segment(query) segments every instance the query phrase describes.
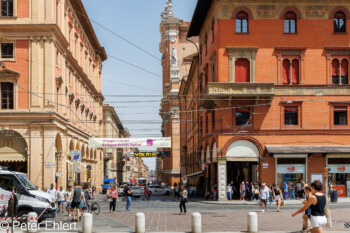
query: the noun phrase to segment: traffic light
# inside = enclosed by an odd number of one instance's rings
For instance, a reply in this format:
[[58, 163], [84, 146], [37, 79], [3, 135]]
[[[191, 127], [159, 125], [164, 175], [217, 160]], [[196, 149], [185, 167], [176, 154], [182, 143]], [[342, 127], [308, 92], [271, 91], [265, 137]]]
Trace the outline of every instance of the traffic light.
[[325, 167], [325, 177], [327, 178], [329, 174], [329, 168], [327, 167]]
[[86, 173], [87, 179], [91, 179], [91, 165], [88, 165], [86, 168]]

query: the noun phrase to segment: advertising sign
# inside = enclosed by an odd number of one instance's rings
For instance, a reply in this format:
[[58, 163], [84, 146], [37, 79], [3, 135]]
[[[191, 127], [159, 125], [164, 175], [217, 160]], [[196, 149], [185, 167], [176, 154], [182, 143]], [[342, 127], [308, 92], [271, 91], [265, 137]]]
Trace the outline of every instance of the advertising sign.
[[161, 138], [90, 138], [89, 141], [89, 147], [94, 148], [131, 148], [148, 147], [169, 148], [171, 147], [171, 137], [165, 137]]
[[321, 174], [312, 174], [310, 175], [311, 179], [311, 182], [316, 181], [321, 181], [319, 182], [323, 183], [323, 174], [319, 173]]
[[80, 163], [78, 161], [74, 161], [73, 164], [73, 172], [77, 174], [81, 172]]
[[277, 173], [282, 174], [290, 174], [305, 173], [305, 165], [301, 164], [292, 164], [288, 165], [277, 165]]
[[338, 186], [333, 186], [333, 190], [334, 189], [338, 191], [338, 197], [346, 197], [346, 186], [344, 185], [340, 185]]
[[327, 168], [331, 168], [330, 169], [329, 173], [350, 173], [350, 165], [348, 164], [332, 164], [327, 166], [329, 167]]
[[77, 151], [71, 151], [71, 160], [74, 161], [81, 161], [81, 151], [75, 150]]
[[134, 157], [170, 157], [170, 152], [168, 151], [160, 151], [158, 152], [136, 152], [134, 153]]

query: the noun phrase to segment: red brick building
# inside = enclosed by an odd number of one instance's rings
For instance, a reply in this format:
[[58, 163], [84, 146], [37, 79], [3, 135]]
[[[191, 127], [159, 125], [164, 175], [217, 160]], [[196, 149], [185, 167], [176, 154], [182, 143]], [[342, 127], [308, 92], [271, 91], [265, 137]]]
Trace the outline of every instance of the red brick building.
[[[242, 181], [265, 182], [269, 184], [286, 181], [290, 184], [295, 183], [301, 178], [308, 182], [318, 178], [327, 183], [326, 177], [336, 184], [337, 189], [344, 191], [339, 195], [346, 195], [346, 184], [350, 179], [350, 129], [349, 124], [350, 96], [348, 74], [350, 54], [349, 19], [350, 1], [340, 0], [335, 3], [322, 1], [279, 1], [267, 0], [262, 3], [250, 0], [222, 1], [198, 0], [187, 37], [199, 36], [200, 48], [198, 62], [194, 61], [191, 70], [199, 69], [182, 82], [179, 95], [182, 100], [181, 121], [192, 122], [192, 129], [184, 130], [187, 126], [182, 124], [182, 157], [186, 162], [186, 174], [180, 174], [193, 186], [203, 186], [208, 191], [217, 182], [219, 190], [219, 200], [225, 200], [227, 183], [233, 181], [237, 189]], [[328, 177], [323, 176], [327, 165], [331, 170]]]

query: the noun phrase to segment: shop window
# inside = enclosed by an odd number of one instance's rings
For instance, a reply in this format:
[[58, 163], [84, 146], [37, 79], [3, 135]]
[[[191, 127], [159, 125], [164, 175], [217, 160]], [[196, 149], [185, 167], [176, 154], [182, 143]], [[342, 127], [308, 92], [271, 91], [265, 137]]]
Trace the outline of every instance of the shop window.
[[287, 33], [296, 33], [297, 31], [297, 17], [295, 13], [293, 12], [287, 12], [284, 17], [284, 32]]
[[13, 43], [1, 43], [1, 58], [14, 58], [14, 47]]
[[14, 1], [12, 0], [1, 0], [1, 16], [13, 16], [14, 14]]
[[334, 32], [346, 32], [346, 16], [344, 12], [339, 11], [335, 13], [334, 18]]
[[283, 84], [299, 84], [299, 73], [300, 75], [299, 66], [299, 60], [295, 59], [291, 61], [288, 59], [284, 59], [283, 62]]
[[341, 61], [337, 59], [333, 59], [332, 62], [332, 83], [335, 84], [348, 84], [348, 60], [346, 59], [342, 59]]
[[1, 88], [1, 109], [14, 109], [14, 88], [12, 83], [2, 82], [1, 84], [0, 82]]
[[235, 122], [236, 126], [249, 125], [250, 123], [250, 109], [248, 108], [238, 108], [240, 109], [236, 109], [235, 116]]
[[293, 126], [298, 125], [298, 107], [296, 106], [288, 106], [284, 107], [284, 125], [291, 125]]
[[241, 59], [237, 59], [235, 63], [235, 81], [238, 82], [250, 82], [250, 63], [248, 59], [240, 58]]
[[348, 124], [347, 119], [348, 114], [347, 111], [347, 106], [335, 106], [334, 109], [334, 125], [346, 125]]
[[248, 33], [248, 15], [247, 13], [242, 11], [243, 12], [239, 12], [236, 17], [236, 33]]

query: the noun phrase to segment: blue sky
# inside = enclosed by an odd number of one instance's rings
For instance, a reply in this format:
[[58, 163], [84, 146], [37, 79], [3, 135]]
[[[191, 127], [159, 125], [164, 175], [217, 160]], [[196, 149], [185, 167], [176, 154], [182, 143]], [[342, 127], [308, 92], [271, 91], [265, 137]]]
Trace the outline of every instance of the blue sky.
[[[82, 0], [90, 19], [100, 24], [150, 53], [157, 58], [155, 58], [134, 47], [96, 24], [92, 22], [93, 26], [102, 46], [104, 46], [109, 57], [107, 61], [103, 63], [103, 93], [106, 99], [105, 102], [114, 107], [125, 127], [127, 127], [133, 137], [161, 136], [160, 130], [161, 126], [161, 119], [158, 114], [162, 92], [162, 81], [161, 77], [162, 72], [160, 60], [161, 56], [159, 49], [160, 36], [159, 25], [161, 20], [160, 13], [164, 10], [165, 6], [166, 0], [99, 0], [98, 2], [91, 0]], [[175, 16], [186, 21], [190, 21], [192, 17], [197, 0], [173, 0], [173, 11]], [[148, 73], [117, 60], [121, 59], [136, 66], [143, 68], [155, 74], [155, 75]], [[153, 170], [155, 166], [155, 159], [144, 159], [145, 163]], [[135, 95], [141, 97], [121, 97], [115, 95]], [[128, 84], [123, 86], [121, 83]], [[112, 56], [118, 59], [114, 59], [110, 56]]]

